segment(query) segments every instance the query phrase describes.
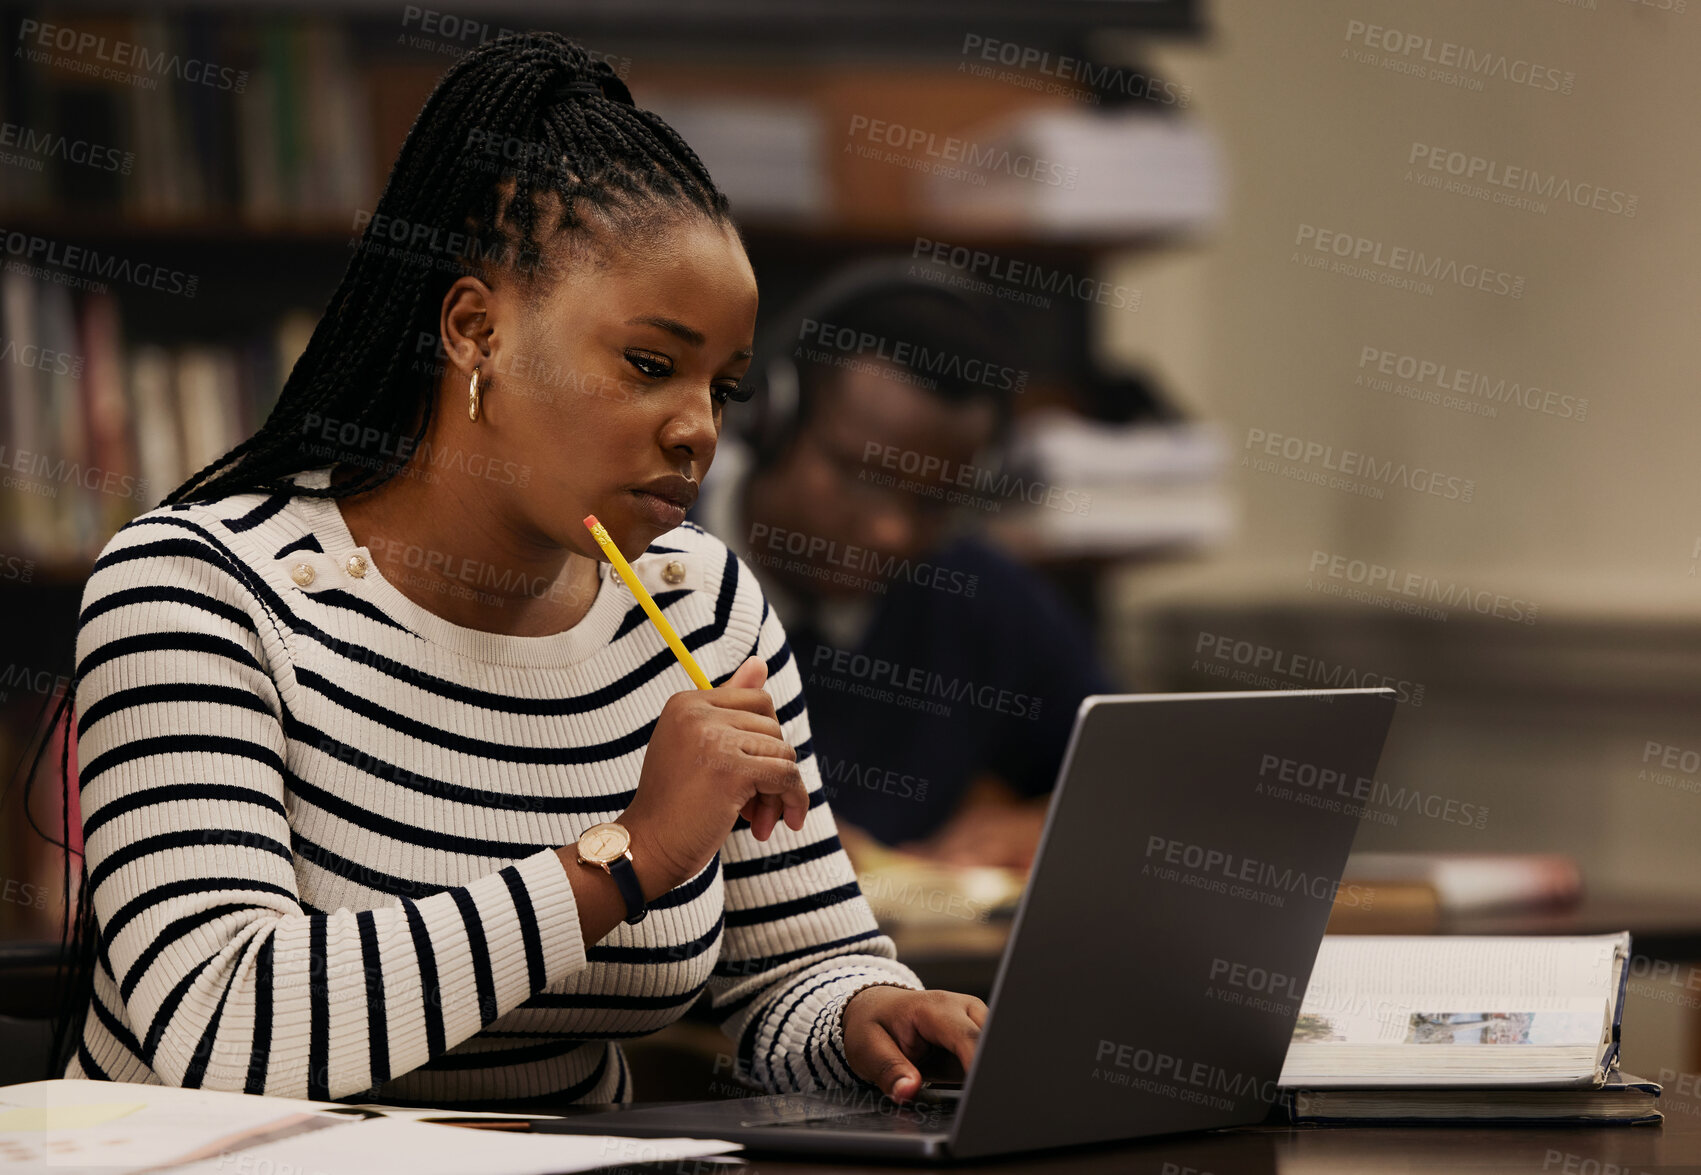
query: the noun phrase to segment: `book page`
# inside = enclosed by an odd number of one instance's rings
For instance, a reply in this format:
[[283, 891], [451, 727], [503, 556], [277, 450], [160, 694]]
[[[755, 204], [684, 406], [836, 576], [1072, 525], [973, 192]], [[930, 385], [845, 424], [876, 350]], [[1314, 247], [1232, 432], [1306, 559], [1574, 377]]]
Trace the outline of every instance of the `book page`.
[[1300, 1013], [1343, 1021], [1400, 1019], [1402, 1013], [1575, 1011], [1585, 999], [1592, 1008], [1615, 997], [1614, 958], [1622, 936], [1607, 935], [1576, 938], [1437, 936], [1324, 936]]
[[[1532, 1000], [1524, 996], [1515, 1003], [1491, 1001], [1491, 1006], [1454, 999], [1443, 1003], [1403, 1003], [1397, 1000], [1379, 1001], [1374, 1013], [1358, 1015], [1321, 1010], [1301, 1013], [1292, 1039], [1295, 1044], [1485, 1045], [1592, 1046], [1600, 1041], [1603, 1030], [1603, 1006], [1601, 998], [1546, 999]], [[1526, 1006], [1535, 1003], [1544, 1005], [1538, 1008]]]

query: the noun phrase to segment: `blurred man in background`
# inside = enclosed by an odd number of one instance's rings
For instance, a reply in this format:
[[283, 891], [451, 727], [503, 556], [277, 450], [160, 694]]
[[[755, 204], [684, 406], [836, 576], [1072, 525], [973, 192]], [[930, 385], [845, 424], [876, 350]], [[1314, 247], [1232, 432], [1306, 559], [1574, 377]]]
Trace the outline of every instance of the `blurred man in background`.
[[837, 818], [883, 843], [953, 863], [1028, 866], [1078, 703], [1090, 693], [1114, 692], [1079, 618], [1048, 581], [972, 533], [965, 525], [975, 513], [1017, 508], [1021, 498], [999, 496], [998, 467], [1022, 374], [1010, 333], [993, 309], [926, 280], [919, 267], [877, 263], [828, 280], [765, 336], [749, 375], [754, 398], [728, 409], [719, 448], [691, 518], [724, 540], [754, 570], [783, 621], [802, 673], [819, 769]]

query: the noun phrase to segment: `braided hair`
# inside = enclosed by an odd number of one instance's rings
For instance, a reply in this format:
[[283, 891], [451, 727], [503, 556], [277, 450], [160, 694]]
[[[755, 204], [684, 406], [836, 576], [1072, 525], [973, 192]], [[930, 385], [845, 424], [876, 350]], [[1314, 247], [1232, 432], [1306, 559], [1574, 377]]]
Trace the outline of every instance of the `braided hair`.
[[[566, 230], [569, 260], [596, 248], [596, 230], [610, 227], [619, 239], [642, 235], [674, 216], [692, 212], [734, 229], [727, 202], [692, 149], [659, 116], [636, 107], [629, 90], [611, 67], [559, 33], [509, 33], [471, 50], [443, 75], [411, 127], [357, 250], [270, 415], [255, 434], [195, 474], [162, 501], [166, 505], [245, 492], [281, 492], [296, 496], [343, 497], [377, 487], [407, 463], [375, 460], [372, 451], [415, 453], [430, 421], [432, 395], [409, 354], [415, 340], [436, 338], [443, 295], [456, 278], [470, 273], [493, 285], [504, 277], [531, 285], [555, 270], [550, 255], [554, 233]], [[343, 484], [311, 489], [286, 480], [290, 474], [328, 463], [366, 469]], [[329, 446], [308, 435], [315, 420], [336, 420], [338, 443]], [[395, 444], [411, 432], [413, 444]]]
[[[443, 74], [411, 127], [354, 256], [262, 427], [180, 485], [160, 505], [209, 500], [250, 492], [341, 498], [382, 485], [406, 466], [430, 426], [434, 387], [409, 356], [414, 339], [437, 339], [442, 301], [450, 285], [463, 274], [533, 287], [556, 270], [564, 230], [567, 262], [604, 253], [613, 241], [643, 238], [683, 215], [699, 215], [738, 234], [724, 197], [693, 150], [659, 116], [639, 108], [614, 70], [559, 33], [507, 33], [470, 51]], [[72, 908], [70, 721], [78, 677], [74, 673], [25, 775], [24, 807], [32, 828], [63, 850], [64, 910], [57, 989], [60, 995], [46, 1077], [58, 1076], [75, 1047], [91, 1000], [98, 931], [84, 865]], [[36, 771], [62, 720], [60, 768], [64, 796], [58, 840], [37, 825], [28, 805]], [[364, 469], [347, 481], [315, 488], [298, 485], [288, 475], [328, 463]], [[334, 446], [309, 435], [311, 421], [336, 419]], [[412, 445], [393, 443], [411, 431]]]

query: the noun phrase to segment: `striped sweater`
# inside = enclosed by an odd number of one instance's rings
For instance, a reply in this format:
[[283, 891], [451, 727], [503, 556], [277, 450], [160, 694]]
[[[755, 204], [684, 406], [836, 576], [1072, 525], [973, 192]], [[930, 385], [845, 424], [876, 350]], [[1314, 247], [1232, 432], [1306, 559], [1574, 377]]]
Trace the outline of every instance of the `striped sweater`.
[[[774, 1091], [853, 1087], [839, 1023], [846, 1000], [870, 981], [921, 987], [876, 926], [824, 803], [797, 663], [750, 569], [720, 541], [688, 521], [631, 562], [709, 678], [718, 684], [752, 653], [768, 663], [767, 688], [812, 800], [804, 828], [757, 841], [741, 819], [699, 875], [657, 900], [645, 920], [584, 943], [571, 886], [556, 851], [593, 823], [617, 818], [633, 797], [648, 740], [665, 699], [692, 683], [607, 562], [591, 610], [570, 630], [532, 638], [455, 626], [402, 594], [355, 544], [333, 500], [251, 494], [151, 510], [124, 526], [104, 548], [84, 592], [77, 643], [76, 727], [87, 872], [100, 932], [93, 998], [67, 1075], [305, 1097], [441, 1104], [632, 1101], [633, 1090], [618, 1043], [677, 1020], [704, 990], [732, 1042], [737, 1072]], [[296, 475], [300, 485], [326, 485], [328, 468]], [[482, 571], [449, 569], [477, 591]], [[355, 553], [368, 559], [362, 576], [347, 567]]]

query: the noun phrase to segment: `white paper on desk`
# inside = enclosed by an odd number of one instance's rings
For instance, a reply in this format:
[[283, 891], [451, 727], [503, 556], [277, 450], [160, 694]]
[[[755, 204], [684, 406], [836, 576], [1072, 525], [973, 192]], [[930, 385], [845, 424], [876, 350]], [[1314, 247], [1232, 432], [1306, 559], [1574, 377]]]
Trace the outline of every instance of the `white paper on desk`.
[[117, 1175], [241, 1145], [241, 1137], [275, 1126], [322, 1125], [321, 1133], [338, 1133], [360, 1120], [321, 1112], [330, 1104], [143, 1084], [73, 1079], [57, 1079], [0, 1088], [0, 1170], [48, 1171], [61, 1175], [81, 1172]]
[[284, 1171], [308, 1175], [367, 1175], [382, 1171], [400, 1171], [412, 1175], [552, 1175], [641, 1162], [668, 1162], [740, 1150], [739, 1144], [714, 1140], [674, 1139], [638, 1139], [606, 1136], [538, 1135], [440, 1125], [394, 1119], [373, 1119], [339, 1130], [329, 1130], [247, 1149], [218, 1159], [174, 1169], [170, 1175], [265, 1175]]

